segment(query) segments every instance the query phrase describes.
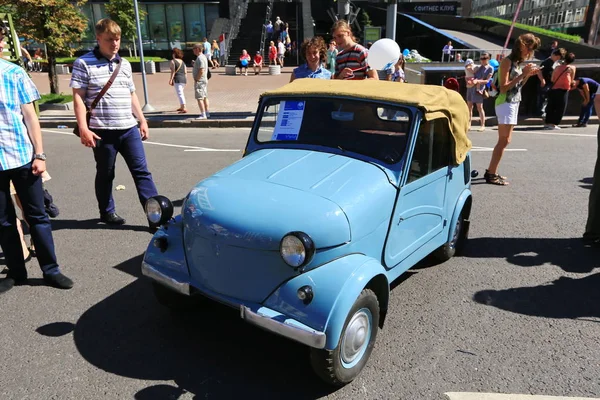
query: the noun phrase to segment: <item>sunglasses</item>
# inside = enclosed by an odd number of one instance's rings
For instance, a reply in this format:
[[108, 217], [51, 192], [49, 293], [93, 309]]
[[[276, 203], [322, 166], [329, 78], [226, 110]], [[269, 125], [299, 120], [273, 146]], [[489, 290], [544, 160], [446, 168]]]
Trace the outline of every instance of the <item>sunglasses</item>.
[[478, 60], [487, 60], [490, 58], [484, 57], [482, 57]]

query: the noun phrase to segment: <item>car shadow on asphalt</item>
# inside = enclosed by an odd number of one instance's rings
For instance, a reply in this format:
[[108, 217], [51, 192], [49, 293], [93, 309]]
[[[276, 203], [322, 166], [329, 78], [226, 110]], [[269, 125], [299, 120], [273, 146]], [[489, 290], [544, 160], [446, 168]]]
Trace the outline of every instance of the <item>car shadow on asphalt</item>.
[[589, 273], [595, 268], [600, 267], [600, 248], [585, 248], [581, 238], [499, 238], [483, 237], [481, 238], [470, 238], [463, 252], [463, 256], [473, 258], [502, 258], [511, 264], [523, 267], [530, 267], [541, 266], [548, 263], [559, 267], [567, 272], [578, 273]]
[[[271, 398], [304, 399], [325, 396], [335, 390], [320, 381], [310, 368], [309, 350], [304, 346], [252, 326], [241, 320], [237, 310], [212, 302], [202, 302], [198, 309], [190, 312], [173, 313], [159, 304], [155, 299], [150, 280], [141, 277], [85, 311], [76, 323], [73, 332], [75, 344], [82, 357], [97, 368], [122, 377], [152, 381], [174, 381], [175, 385], [158, 384], [147, 387], [136, 394], [135, 399], [177, 398], [185, 392], [193, 393], [196, 398]], [[143, 254], [113, 267], [134, 276], [140, 277], [139, 271]], [[56, 321], [52, 327], [38, 327], [39, 334], [68, 331], [66, 323]]]
[[[532, 316], [551, 318], [585, 319], [593, 317], [600, 318], [600, 277], [600, 272], [579, 278], [562, 277], [551, 282], [547, 282], [537, 286], [513, 288], [504, 290], [485, 290], [477, 292], [472, 298], [478, 303], [495, 307], [507, 311]], [[594, 322], [600, 322], [596, 320], [588, 320]]]
[[148, 232], [148, 226], [122, 225], [109, 225], [100, 222], [100, 219], [77, 220], [67, 219], [51, 219], [52, 230], [56, 231], [64, 229], [71, 230], [73, 229], [78, 230], [92, 230], [97, 229], [118, 230], [122, 230], [144, 232]]

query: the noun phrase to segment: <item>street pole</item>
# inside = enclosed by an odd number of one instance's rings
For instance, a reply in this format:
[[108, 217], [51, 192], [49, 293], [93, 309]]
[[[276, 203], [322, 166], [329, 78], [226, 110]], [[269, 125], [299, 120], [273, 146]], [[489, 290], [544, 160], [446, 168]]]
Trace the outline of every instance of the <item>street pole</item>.
[[135, 13], [136, 25], [138, 40], [138, 44], [140, 51], [140, 60], [142, 75], [142, 80], [143, 84], [145, 104], [141, 111], [148, 112], [156, 111], [154, 110], [156, 109], [149, 104], [148, 95], [146, 76], [143, 51], [142, 38], [137, 0], [133, 0], [134, 4]]
[[502, 50], [502, 56], [504, 56], [504, 53], [508, 46], [512, 32], [513, 29], [519, 14], [521, 8], [524, 0], [520, 0], [517, 6], [517, 8], [510, 27], [505, 43]]
[[387, 11], [386, 33], [386, 37], [395, 40], [396, 29], [397, 21], [397, 0], [390, 0]]

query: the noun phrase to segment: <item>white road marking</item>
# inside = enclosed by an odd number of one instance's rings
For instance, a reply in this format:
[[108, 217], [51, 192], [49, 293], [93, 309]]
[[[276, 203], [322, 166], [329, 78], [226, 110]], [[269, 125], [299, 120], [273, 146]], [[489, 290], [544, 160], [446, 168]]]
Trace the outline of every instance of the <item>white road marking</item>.
[[547, 396], [543, 395], [533, 395], [511, 394], [483, 393], [453, 392], [443, 393], [450, 400], [600, 400], [596, 398], [570, 397]]
[[[484, 147], [472, 146], [471, 151], [476, 151], [489, 152], [493, 151], [493, 147]], [[507, 148], [509, 149], [505, 149], [505, 152], [511, 151], [520, 152], [525, 151], [529, 151], [526, 149], [522, 149], [516, 148], [518, 149], [513, 149]]]
[[[239, 152], [239, 149], [217, 149], [201, 147], [196, 146], [180, 145], [164, 143], [154, 142], [148, 141], [144, 141], [145, 144], [157, 145], [161, 146], [179, 148], [187, 149], [183, 151], [211, 152]], [[59, 131], [44, 129], [41, 131], [60, 134], [74, 136], [73, 132], [67, 131], [68, 132], [63, 131]]]
[[596, 139], [597, 135], [589, 134], [567, 133], [552, 132], [538, 131], [528, 131], [522, 133], [530, 133], [542, 135], [559, 136], [564, 136], [583, 137], [592, 137]]

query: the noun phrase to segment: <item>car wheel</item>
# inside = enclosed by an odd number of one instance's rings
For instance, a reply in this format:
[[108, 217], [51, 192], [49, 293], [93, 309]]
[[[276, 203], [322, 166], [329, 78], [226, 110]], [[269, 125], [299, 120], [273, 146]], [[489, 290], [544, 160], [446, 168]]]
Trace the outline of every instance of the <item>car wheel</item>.
[[452, 238], [446, 243], [435, 251], [433, 255], [436, 260], [440, 262], [444, 262], [455, 256], [455, 255], [460, 253], [467, 239], [467, 230], [466, 228], [467, 222], [464, 217], [464, 209], [459, 216], [454, 230], [454, 234]]
[[355, 302], [346, 319], [338, 345], [334, 350], [311, 349], [311, 364], [317, 375], [327, 383], [336, 386], [343, 386], [354, 380], [366, 365], [374, 346], [377, 334], [379, 322], [379, 305], [377, 297], [371, 289], [364, 289]]
[[154, 293], [157, 300], [160, 304], [172, 310], [178, 311], [183, 310], [187, 310], [192, 308], [198, 304], [198, 299], [194, 297], [187, 296], [176, 292], [167, 287], [156, 282], [152, 282]]

